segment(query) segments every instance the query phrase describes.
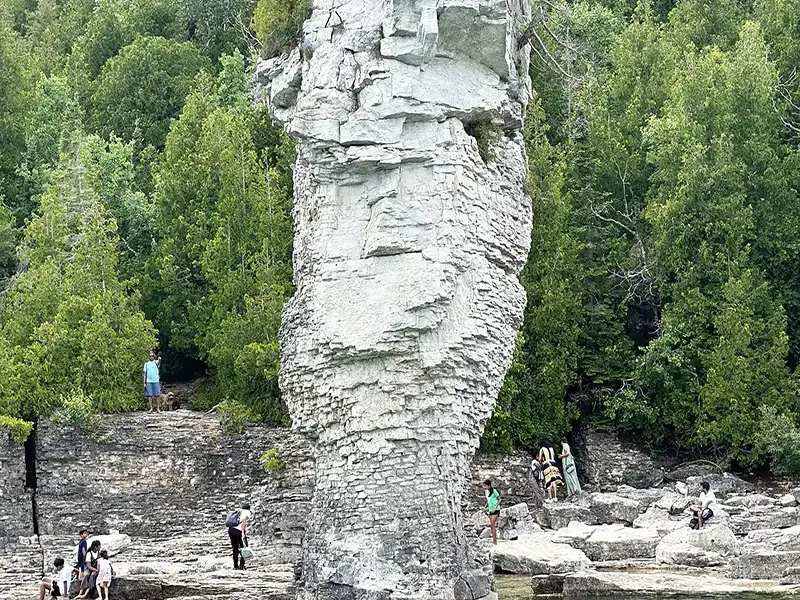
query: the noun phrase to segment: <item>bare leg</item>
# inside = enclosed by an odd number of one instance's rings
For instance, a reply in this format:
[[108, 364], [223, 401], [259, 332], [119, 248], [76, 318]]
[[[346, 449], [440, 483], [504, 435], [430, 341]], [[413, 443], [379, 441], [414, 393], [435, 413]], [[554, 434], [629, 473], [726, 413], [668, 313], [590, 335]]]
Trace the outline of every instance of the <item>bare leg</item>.
[[46, 592], [52, 589], [52, 584], [50, 579], [43, 579], [40, 584], [40, 600], [44, 600]]

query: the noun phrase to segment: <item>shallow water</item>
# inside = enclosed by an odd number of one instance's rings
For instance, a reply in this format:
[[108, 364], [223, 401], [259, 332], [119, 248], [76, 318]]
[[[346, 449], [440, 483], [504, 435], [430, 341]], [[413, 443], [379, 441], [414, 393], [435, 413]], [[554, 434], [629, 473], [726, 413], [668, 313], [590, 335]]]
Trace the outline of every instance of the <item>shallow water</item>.
[[[495, 590], [497, 591], [499, 600], [543, 600], [549, 598], [555, 600], [560, 600], [560, 596], [556, 595], [544, 596], [534, 596], [531, 591], [530, 582], [530, 577], [513, 575], [495, 575]], [[713, 590], [709, 590], [708, 594], [699, 593], [694, 597], [680, 596], [681, 600], [798, 600], [800, 596], [789, 594], [774, 594], [740, 593], [729, 595], [714, 595]], [[648, 595], [639, 597], [627, 595], [626, 600], [656, 600], [668, 597]], [[591, 600], [604, 600], [593, 596]], [[672, 596], [673, 600], [678, 597]]]

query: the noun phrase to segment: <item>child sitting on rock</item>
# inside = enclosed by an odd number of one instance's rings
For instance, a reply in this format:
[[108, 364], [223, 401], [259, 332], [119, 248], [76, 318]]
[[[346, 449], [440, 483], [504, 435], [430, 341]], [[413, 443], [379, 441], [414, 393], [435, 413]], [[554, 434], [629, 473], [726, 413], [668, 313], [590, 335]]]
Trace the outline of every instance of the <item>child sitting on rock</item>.
[[105, 550], [101, 550], [98, 562], [98, 573], [96, 583], [99, 600], [109, 600], [109, 591], [113, 573], [112, 567], [108, 557], [108, 552]]

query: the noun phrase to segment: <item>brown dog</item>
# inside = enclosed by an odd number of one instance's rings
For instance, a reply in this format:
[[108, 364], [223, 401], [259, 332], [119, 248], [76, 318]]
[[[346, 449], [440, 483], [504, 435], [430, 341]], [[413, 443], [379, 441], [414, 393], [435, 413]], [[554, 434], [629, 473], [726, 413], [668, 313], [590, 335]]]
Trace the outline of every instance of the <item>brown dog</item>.
[[161, 412], [162, 406], [166, 411], [179, 408], [180, 402], [179, 400], [175, 400], [173, 391], [167, 393], [163, 393], [156, 398], [156, 408], [157, 412]]

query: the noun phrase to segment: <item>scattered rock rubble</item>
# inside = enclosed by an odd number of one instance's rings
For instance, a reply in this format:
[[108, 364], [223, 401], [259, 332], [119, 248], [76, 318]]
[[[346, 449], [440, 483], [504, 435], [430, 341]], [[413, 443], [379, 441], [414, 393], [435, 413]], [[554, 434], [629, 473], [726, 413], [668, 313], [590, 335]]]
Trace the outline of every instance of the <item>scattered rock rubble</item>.
[[[545, 503], [540, 510], [531, 512], [526, 505], [516, 505], [503, 510], [500, 518], [502, 536], [497, 546], [491, 546], [483, 533], [480, 543], [488, 547], [496, 572], [531, 576], [533, 593], [562, 593], [564, 597], [650, 595], [698, 595], [704, 591], [719, 594], [757, 593], [784, 594], [800, 591], [800, 488], [773, 496], [756, 492], [753, 485], [729, 474], [688, 477], [685, 482], [670, 482], [659, 488], [636, 489], [622, 484], [614, 491], [585, 493], [573, 502]], [[699, 482], [709, 480], [716, 493], [719, 507], [714, 516], [701, 531], [689, 529], [690, 505], [695, 501]]]

